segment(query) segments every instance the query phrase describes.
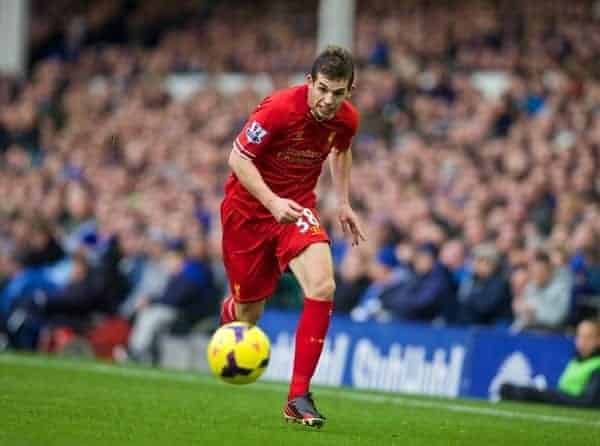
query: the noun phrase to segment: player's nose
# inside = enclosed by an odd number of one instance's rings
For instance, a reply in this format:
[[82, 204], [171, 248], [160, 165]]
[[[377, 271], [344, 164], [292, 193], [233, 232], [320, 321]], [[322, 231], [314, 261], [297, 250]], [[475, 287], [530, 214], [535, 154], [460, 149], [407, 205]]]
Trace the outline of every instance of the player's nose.
[[334, 97], [332, 93], [327, 93], [324, 98], [324, 101], [326, 105], [332, 105], [334, 102]]

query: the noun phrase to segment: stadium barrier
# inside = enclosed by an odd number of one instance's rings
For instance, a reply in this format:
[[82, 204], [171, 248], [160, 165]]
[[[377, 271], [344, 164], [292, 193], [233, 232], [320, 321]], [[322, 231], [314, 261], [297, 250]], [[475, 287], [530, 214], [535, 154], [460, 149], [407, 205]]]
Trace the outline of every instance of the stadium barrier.
[[[451, 397], [497, 398], [500, 385], [504, 382], [534, 385], [540, 388], [555, 386], [562, 371], [574, 352], [572, 340], [566, 336], [549, 334], [511, 334], [507, 329], [477, 328], [440, 328], [429, 325], [395, 322], [384, 324], [372, 322], [357, 323], [344, 316], [334, 315], [313, 383], [321, 385]], [[299, 313], [273, 310], [267, 310], [261, 319], [260, 325], [270, 338], [272, 351], [269, 367], [261, 379], [287, 382], [291, 374], [294, 345], [294, 335]], [[179, 369], [207, 371], [206, 350], [209, 339], [206, 334], [192, 333], [187, 336], [166, 335], [161, 337], [159, 345], [160, 366]]]
[[[371, 322], [357, 323], [344, 316], [334, 316], [314, 381], [317, 385], [346, 386], [355, 388], [450, 397], [470, 397], [496, 399], [501, 382], [529, 384], [542, 388], [555, 386], [561, 373], [574, 351], [572, 340], [565, 336], [550, 334], [511, 334], [505, 329], [477, 328], [439, 328], [428, 325], [395, 322], [386, 324]], [[298, 317], [297, 313], [270, 310], [261, 318], [260, 325], [269, 336], [272, 343], [271, 361], [263, 379], [286, 381], [290, 378], [293, 358], [294, 333]]]

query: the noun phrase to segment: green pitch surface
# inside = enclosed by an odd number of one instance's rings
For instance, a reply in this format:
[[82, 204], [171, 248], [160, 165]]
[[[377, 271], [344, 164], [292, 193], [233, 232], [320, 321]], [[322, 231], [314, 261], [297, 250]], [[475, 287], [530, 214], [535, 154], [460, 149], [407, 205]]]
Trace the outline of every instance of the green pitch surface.
[[281, 384], [259, 383], [244, 387], [221, 384], [210, 376], [137, 367], [121, 367], [90, 362], [8, 354], [0, 354], [0, 445], [12, 446], [27, 445], [217, 445], [261, 446], [272, 445], [377, 445], [478, 445], [546, 445], [600, 445], [600, 412], [504, 403], [492, 405], [486, 402], [427, 398], [326, 388], [315, 388], [318, 406], [330, 419], [320, 431], [282, 421], [281, 410], [287, 387]]

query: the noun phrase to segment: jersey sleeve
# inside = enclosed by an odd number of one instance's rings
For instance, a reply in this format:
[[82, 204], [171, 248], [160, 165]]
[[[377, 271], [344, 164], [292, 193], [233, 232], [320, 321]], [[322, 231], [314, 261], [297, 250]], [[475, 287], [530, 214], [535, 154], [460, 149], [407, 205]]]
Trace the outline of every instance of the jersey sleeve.
[[359, 123], [359, 113], [354, 107], [350, 106], [349, 111], [343, 122], [344, 122], [344, 127], [342, 131], [338, 133], [335, 137], [332, 145], [337, 151], [342, 152], [349, 150], [351, 146], [354, 137], [358, 129]]
[[261, 155], [264, 151], [268, 149], [274, 137], [282, 126], [284, 118], [284, 112], [283, 108], [270, 98], [267, 98], [254, 110], [240, 132], [234, 140], [234, 147], [238, 154], [247, 159], [253, 160]]

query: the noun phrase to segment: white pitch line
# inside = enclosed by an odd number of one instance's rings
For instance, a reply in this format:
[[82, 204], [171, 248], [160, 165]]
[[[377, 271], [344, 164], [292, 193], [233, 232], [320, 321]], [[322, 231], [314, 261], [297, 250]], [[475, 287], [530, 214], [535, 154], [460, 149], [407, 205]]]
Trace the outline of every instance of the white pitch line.
[[[390, 396], [361, 393], [348, 393], [320, 388], [319, 394], [351, 400], [382, 404], [392, 404], [401, 406], [443, 410], [453, 412], [481, 415], [503, 418], [528, 420], [552, 423], [586, 426], [600, 428], [600, 422], [565, 416], [515, 412], [509, 410], [466, 405], [460, 404], [417, 400], [401, 396]], [[203, 384], [216, 385], [224, 385], [218, 381], [211, 379], [203, 379], [202, 375], [183, 372], [173, 372], [166, 370], [135, 368], [129, 368], [106, 364], [81, 362], [62, 362], [42, 357], [0, 354], [0, 363], [85, 371], [117, 376], [122, 376], [190, 383], [202, 381]], [[281, 384], [259, 381], [258, 385], [263, 389], [271, 391], [281, 391], [285, 387]]]
[[[585, 420], [566, 416], [523, 413], [500, 409], [471, 406], [451, 403], [423, 401], [396, 396], [391, 396], [364, 394], [346, 394], [340, 396], [343, 398], [385, 404], [393, 404], [401, 406], [438, 409], [454, 412], [475, 414], [506, 418], [532, 420], [552, 423], [571, 424], [576, 424], [600, 428], [600, 422]], [[335, 392], [327, 390], [320, 390], [318, 394], [326, 394], [330, 396], [337, 396]]]

